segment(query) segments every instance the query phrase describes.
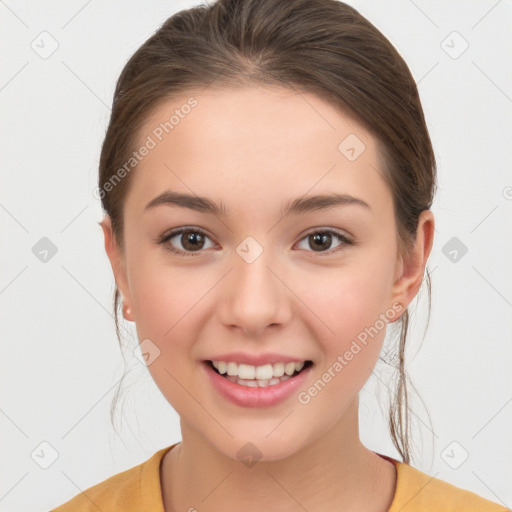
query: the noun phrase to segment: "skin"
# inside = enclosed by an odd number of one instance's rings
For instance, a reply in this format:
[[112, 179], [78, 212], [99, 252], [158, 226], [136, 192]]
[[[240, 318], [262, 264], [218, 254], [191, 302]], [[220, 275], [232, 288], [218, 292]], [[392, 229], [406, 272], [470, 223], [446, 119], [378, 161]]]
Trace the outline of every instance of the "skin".
[[[404, 310], [418, 292], [433, 242], [434, 219], [430, 210], [421, 213], [414, 250], [407, 258], [400, 255], [391, 193], [381, 175], [375, 139], [356, 122], [316, 95], [278, 88], [248, 87], [197, 91], [161, 104], [151, 115], [140, 133], [141, 144], [155, 127], [194, 95], [199, 104], [141, 161], [131, 177], [132, 181], [124, 207], [124, 251], [117, 245], [107, 216], [102, 223], [106, 250], [125, 304], [130, 308], [124, 317], [136, 323], [139, 340], [150, 339], [161, 352], [148, 368], [160, 390], [179, 415], [183, 441], [165, 456], [160, 469], [165, 510], [232, 510], [243, 507], [245, 512], [269, 509], [291, 511], [350, 510], [387, 511], [393, 498], [396, 482], [395, 467], [361, 444], [358, 429], [358, 395], [376, 364], [385, 336], [385, 327], [307, 404], [300, 404], [295, 393], [283, 403], [267, 408], [242, 408], [222, 398], [205, 377], [200, 361], [225, 352], [276, 352], [315, 362], [312, 372], [301, 390], [307, 390], [350, 346], [356, 336], [399, 302]], [[371, 208], [347, 205], [282, 218], [280, 211], [286, 202], [299, 196], [334, 192], [345, 193], [365, 200]], [[143, 212], [147, 203], [166, 189], [207, 197], [226, 206], [226, 218], [165, 204]], [[208, 234], [200, 253], [187, 257], [176, 256], [154, 240], [179, 226], [202, 229]], [[329, 227], [355, 241], [348, 246], [334, 237], [316, 252], [308, 235]], [[355, 134], [367, 147], [355, 161], [349, 161], [337, 148], [348, 134]], [[263, 254], [248, 264], [235, 250], [248, 235], [263, 247]], [[263, 457], [251, 468], [238, 461], [237, 452], [248, 442], [254, 443]], [[184, 236], [172, 238], [174, 247], [184, 250]], [[399, 319], [399, 312], [389, 322]]]

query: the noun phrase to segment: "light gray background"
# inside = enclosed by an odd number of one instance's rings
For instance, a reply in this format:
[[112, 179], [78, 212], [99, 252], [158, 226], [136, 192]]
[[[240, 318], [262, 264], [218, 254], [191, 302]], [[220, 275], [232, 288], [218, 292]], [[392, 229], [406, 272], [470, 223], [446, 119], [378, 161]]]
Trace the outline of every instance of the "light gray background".
[[[0, 71], [1, 130], [0, 251], [1, 369], [2, 400], [0, 406], [2, 461], [0, 468], [0, 511], [45, 511], [110, 476], [145, 461], [158, 449], [180, 440], [178, 418], [136, 357], [127, 360], [130, 372], [124, 383], [125, 395], [124, 417], [117, 437], [110, 424], [109, 408], [124, 366], [111, 315], [112, 274], [103, 246], [100, 203], [92, 194], [96, 184], [99, 153], [108, 118], [114, 84], [126, 60], [159, 25], [175, 11], [197, 4], [192, 1], [97, 1], [37, 2], [0, 0], [2, 64]], [[510, 149], [512, 101], [511, 49], [512, 9], [511, 1], [365, 1], [349, 1], [376, 25], [403, 54], [418, 84], [439, 167], [439, 190], [433, 209], [438, 224], [431, 259], [433, 302], [430, 325], [420, 349], [426, 310], [425, 289], [419, 298], [408, 355], [408, 370], [424, 402], [413, 401], [414, 443], [422, 455], [413, 462], [417, 469], [512, 507], [512, 441], [511, 333], [512, 329], [511, 238], [512, 182]], [[384, 415], [389, 383], [384, 365], [380, 363], [361, 395], [361, 436], [367, 447], [395, 457]], [[32, 248], [45, 236], [55, 244], [58, 252], [45, 263], [35, 256]], [[452, 243], [467, 246], [467, 254], [453, 253]], [[128, 327], [131, 337], [129, 352], [136, 347], [135, 330]], [[53, 44], [59, 47], [49, 56]]]

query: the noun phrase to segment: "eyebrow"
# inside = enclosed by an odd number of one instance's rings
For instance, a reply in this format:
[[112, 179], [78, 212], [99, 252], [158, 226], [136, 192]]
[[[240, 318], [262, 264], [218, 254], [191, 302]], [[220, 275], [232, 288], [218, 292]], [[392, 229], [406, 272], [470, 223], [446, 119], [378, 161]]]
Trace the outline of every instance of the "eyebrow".
[[[363, 200], [347, 194], [334, 194], [323, 194], [311, 196], [303, 196], [287, 202], [281, 210], [282, 218], [291, 215], [300, 215], [311, 211], [322, 210], [340, 206], [353, 205], [358, 205], [371, 210], [370, 205]], [[217, 203], [207, 198], [173, 191], [165, 191], [150, 201], [143, 210], [146, 211], [161, 205], [176, 206], [204, 213], [208, 213], [220, 217], [226, 217], [226, 206], [222, 203]]]

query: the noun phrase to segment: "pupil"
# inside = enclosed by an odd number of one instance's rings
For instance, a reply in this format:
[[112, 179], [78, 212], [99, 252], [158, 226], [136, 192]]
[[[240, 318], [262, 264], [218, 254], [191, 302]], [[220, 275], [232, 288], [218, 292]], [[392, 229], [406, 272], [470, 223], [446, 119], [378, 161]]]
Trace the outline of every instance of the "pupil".
[[324, 233], [320, 234], [316, 234], [310, 237], [313, 241], [312, 247], [315, 251], [315, 244], [324, 244], [324, 247], [320, 246], [320, 249], [324, 249], [329, 247], [330, 243], [327, 243], [327, 247], [325, 247], [325, 243], [330, 241], [332, 236], [328, 233]]
[[[183, 246], [188, 250], [195, 250], [193, 249], [201, 248], [204, 243], [204, 239], [200, 233], [189, 232], [188, 235], [184, 233], [185, 237], [184, 239], [185, 243], [182, 242]], [[186, 245], [190, 244], [188, 247]]]

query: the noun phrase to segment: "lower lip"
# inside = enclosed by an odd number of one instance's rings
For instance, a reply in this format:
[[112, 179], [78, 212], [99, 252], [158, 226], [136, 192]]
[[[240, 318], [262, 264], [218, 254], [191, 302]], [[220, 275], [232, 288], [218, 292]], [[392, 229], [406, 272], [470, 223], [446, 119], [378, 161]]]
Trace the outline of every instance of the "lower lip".
[[265, 387], [249, 387], [234, 383], [214, 371], [209, 362], [203, 362], [203, 365], [212, 384], [222, 396], [239, 406], [256, 408], [273, 406], [284, 401], [297, 391], [298, 387], [302, 385], [307, 378], [313, 365], [304, 369], [294, 377], [288, 379], [281, 383]]

